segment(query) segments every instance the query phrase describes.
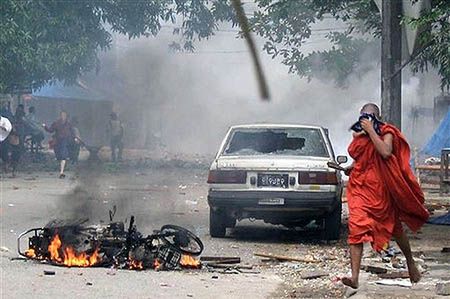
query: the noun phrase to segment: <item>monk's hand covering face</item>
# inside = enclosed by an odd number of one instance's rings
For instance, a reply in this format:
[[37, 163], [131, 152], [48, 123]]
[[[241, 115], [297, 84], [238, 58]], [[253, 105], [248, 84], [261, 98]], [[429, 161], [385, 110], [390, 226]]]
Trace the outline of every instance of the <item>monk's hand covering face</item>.
[[361, 126], [363, 130], [369, 134], [375, 132], [373, 125], [373, 120], [363, 119], [359, 122], [361, 122]]

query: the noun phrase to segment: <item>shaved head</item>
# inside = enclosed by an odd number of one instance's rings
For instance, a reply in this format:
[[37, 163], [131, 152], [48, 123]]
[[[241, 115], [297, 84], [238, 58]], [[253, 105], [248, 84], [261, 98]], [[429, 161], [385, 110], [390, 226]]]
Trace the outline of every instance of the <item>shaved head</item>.
[[378, 106], [374, 103], [368, 103], [362, 106], [360, 113], [376, 114], [374, 115], [378, 118], [380, 118], [380, 110]]

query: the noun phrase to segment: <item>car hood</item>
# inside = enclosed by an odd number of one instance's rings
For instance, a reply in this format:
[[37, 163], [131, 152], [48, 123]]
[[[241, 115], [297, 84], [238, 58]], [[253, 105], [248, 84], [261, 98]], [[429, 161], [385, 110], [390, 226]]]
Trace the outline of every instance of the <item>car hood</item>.
[[240, 157], [232, 156], [227, 157], [225, 156], [221, 156], [214, 162], [216, 167], [219, 169], [237, 169], [260, 170], [288, 170], [311, 169], [328, 169], [327, 162], [333, 160], [329, 158], [317, 157], [303, 157], [289, 156], [277, 157], [269, 156], [271, 157], [263, 156]]

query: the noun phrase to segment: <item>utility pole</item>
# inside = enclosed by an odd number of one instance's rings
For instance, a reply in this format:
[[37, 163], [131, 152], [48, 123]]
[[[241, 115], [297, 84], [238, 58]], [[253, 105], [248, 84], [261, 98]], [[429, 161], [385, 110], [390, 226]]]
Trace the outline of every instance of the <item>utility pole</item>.
[[382, 0], [382, 7], [381, 11], [382, 19], [381, 61], [381, 107], [383, 120], [396, 126], [401, 130], [401, 115], [402, 111], [401, 98], [401, 71], [395, 74], [401, 65], [402, 51], [402, 29], [400, 24], [402, 12], [402, 0]]

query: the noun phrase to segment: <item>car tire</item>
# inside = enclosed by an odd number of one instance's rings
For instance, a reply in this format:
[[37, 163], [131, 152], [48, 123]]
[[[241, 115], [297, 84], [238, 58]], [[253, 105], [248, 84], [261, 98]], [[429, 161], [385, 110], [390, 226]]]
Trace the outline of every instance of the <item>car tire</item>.
[[226, 221], [225, 216], [222, 211], [219, 210], [215, 211], [211, 208], [210, 209], [209, 229], [211, 237], [216, 238], [224, 238], [226, 234]]
[[342, 205], [342, 204], [339, 200], [339, 203], [337, 207], [331, 212], [327, 215], [324, 222], [325, 222], [324, 229], [324, 236], [326, 240], [339, 240], [340, 236], [341, 225]]

